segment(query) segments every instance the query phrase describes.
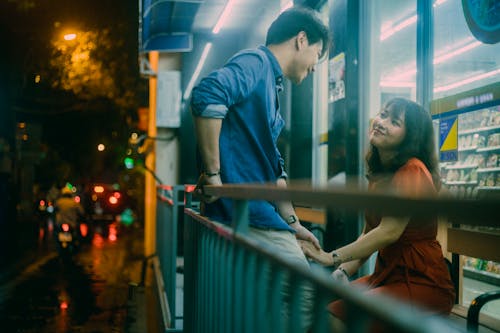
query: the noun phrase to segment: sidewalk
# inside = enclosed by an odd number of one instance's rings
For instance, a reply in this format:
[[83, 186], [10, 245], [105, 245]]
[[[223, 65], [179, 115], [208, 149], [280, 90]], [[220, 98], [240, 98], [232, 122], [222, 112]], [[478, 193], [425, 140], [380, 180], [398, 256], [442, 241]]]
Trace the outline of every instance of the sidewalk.
[[134, 242], [134, 246], [131, 250], [131, 256], [135, 256], [131, 262], [131, 268], [127, 308], [126, 324], [124, 332], [129, 333], [158, 333], [163, 332], [159, 325], [161, 319], [155, 315], [159, 308], [154, 297], [153, 282], [153, 272], [151, 266], [151, 259], [145, 260], [143, 255], [144, 249], [144, 244], [143, 240]]
[[[129, 291], [129, 300], [127, 306], [127, 321], [126, 333], [141, 333], [145, 332], [152, 333], [163, 333], [168, 329], [164, 327], [162, 313], [156, 281], [154, 281], [155, 278], [153, 266], [153, 260], [149, 259], [146, 265], [144, 284], [140, 284], [140, 279], [130, 284]], [[176, 276], [176, 308], [175, 329], [171, 328], [169, 329], [182, 332], [183, 328], [183, 284], [184, 280], [181, 267]], [[183, 258], [179, 257], [177, 261], [177, 266], [183, 267]]]

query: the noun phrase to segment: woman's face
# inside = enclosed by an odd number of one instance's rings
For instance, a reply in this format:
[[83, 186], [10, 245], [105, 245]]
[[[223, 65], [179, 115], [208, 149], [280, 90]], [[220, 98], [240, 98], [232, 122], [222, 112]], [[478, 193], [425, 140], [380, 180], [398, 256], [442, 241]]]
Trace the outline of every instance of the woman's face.
[[387, 109], [383, 109], [373, 120], [369, 135], [369, 139], [371, 144], [378, 149], [379, 152], [393, 152], [397, 150], [404, 139], [406, 134], [405, 117], [405, 113], [401, 112], [397, 116], [395, 112], [391, 112]]

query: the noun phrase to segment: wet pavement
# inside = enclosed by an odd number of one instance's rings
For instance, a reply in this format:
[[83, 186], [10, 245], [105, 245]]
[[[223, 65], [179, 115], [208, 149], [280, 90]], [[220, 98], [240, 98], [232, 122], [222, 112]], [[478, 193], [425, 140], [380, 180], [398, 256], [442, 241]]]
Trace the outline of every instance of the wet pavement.
[[64, 259], [58, 255], [52, 237], [46, 235], [41, 239], [38, 254], [32, 262], [15, 273], [13, 278], [0, 284], [0, 331], [4, 333], [39, 332], [43, 333], [76, 332], [129, 332], [127, 328], [134, 324], [127, 315], [127, 310], [130, 305], [129, 294], [129, 282], [140, 282], [142, 264], [143, 238], [142, 229], [132, 229], [122, 230], [118, 228], [118, 233], [102, 233], [96, 232], [87, 244], [83, 244], [78, 252], [68, 259]]

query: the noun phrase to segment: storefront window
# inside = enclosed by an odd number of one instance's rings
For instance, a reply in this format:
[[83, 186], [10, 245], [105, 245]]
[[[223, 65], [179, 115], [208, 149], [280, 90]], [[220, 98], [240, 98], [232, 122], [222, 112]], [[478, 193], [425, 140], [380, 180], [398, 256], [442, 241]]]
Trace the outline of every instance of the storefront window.
[[478, 40], [471, 32], [466, 21], [462, 1], [440, 1], [440, 6], [435, 6], [434, 13], [434, 99], [452, 95], [500, 81], [500, 44], [486, 44]]
[[[416, 1], [408, 0], [404, 1], [380, 1], [380, 8], [378, 9], [380, 20], [378, 43], [378, 56], [380, 67], [380, 106], [386, 101], [394, 97], [403, 97], [416, 100], [416, 24], [417, 20], [416, 5]], [[371, 67], [376, 71], [376, 63]]]
[[[467, 23], [465, 7], [470, 1], [443, 1], [434, 8], [434, 78], [432, 110], [436, 125], [439, 129], [441, 172], [444, 190], [455, 197], [471, 199], [497, 195], [500, 191], [500, 103], [498, 99], [500, 95], [500, 43], [495, 43], [491, 36], [484, 38], [476, 31], [472, 32]], [[459, 294], [459, 303], [468, 307], [473, 299], [486, 292], [498, 290], [500, 283], [500, 265], [495, 254], [490, 251], [483, 251], [477, 254], [480, 258], [461, 256], [460, 261], [461, 280]], [[499, 228], [473, 228], [467, 231], [462, 225], [461, 230], [486, 239], [500, 233]], [[481, 313], [496, 319], [500, 319], [500, 301], [493, 301], [484, 306]], [[474, 242], [481, 242], [483, 238], [477, 238]], [[455, 127], [455, 132], [446, 130]], [[485, 4], [482, 9], [489, 9]]]

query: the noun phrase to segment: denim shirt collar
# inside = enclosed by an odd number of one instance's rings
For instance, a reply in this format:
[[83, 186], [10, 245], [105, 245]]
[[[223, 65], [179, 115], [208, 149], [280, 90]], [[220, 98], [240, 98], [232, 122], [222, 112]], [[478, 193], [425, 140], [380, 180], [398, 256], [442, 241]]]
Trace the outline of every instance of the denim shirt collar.
[[283, 86], [283, 77], [284, 79], [283, 73], [278, 61], [274, 55], [266, 46], [260, 45], [258, 49], [263, 51], [267, 56], [271, 62], [276, 84], [279, 90], [282, 90]]

